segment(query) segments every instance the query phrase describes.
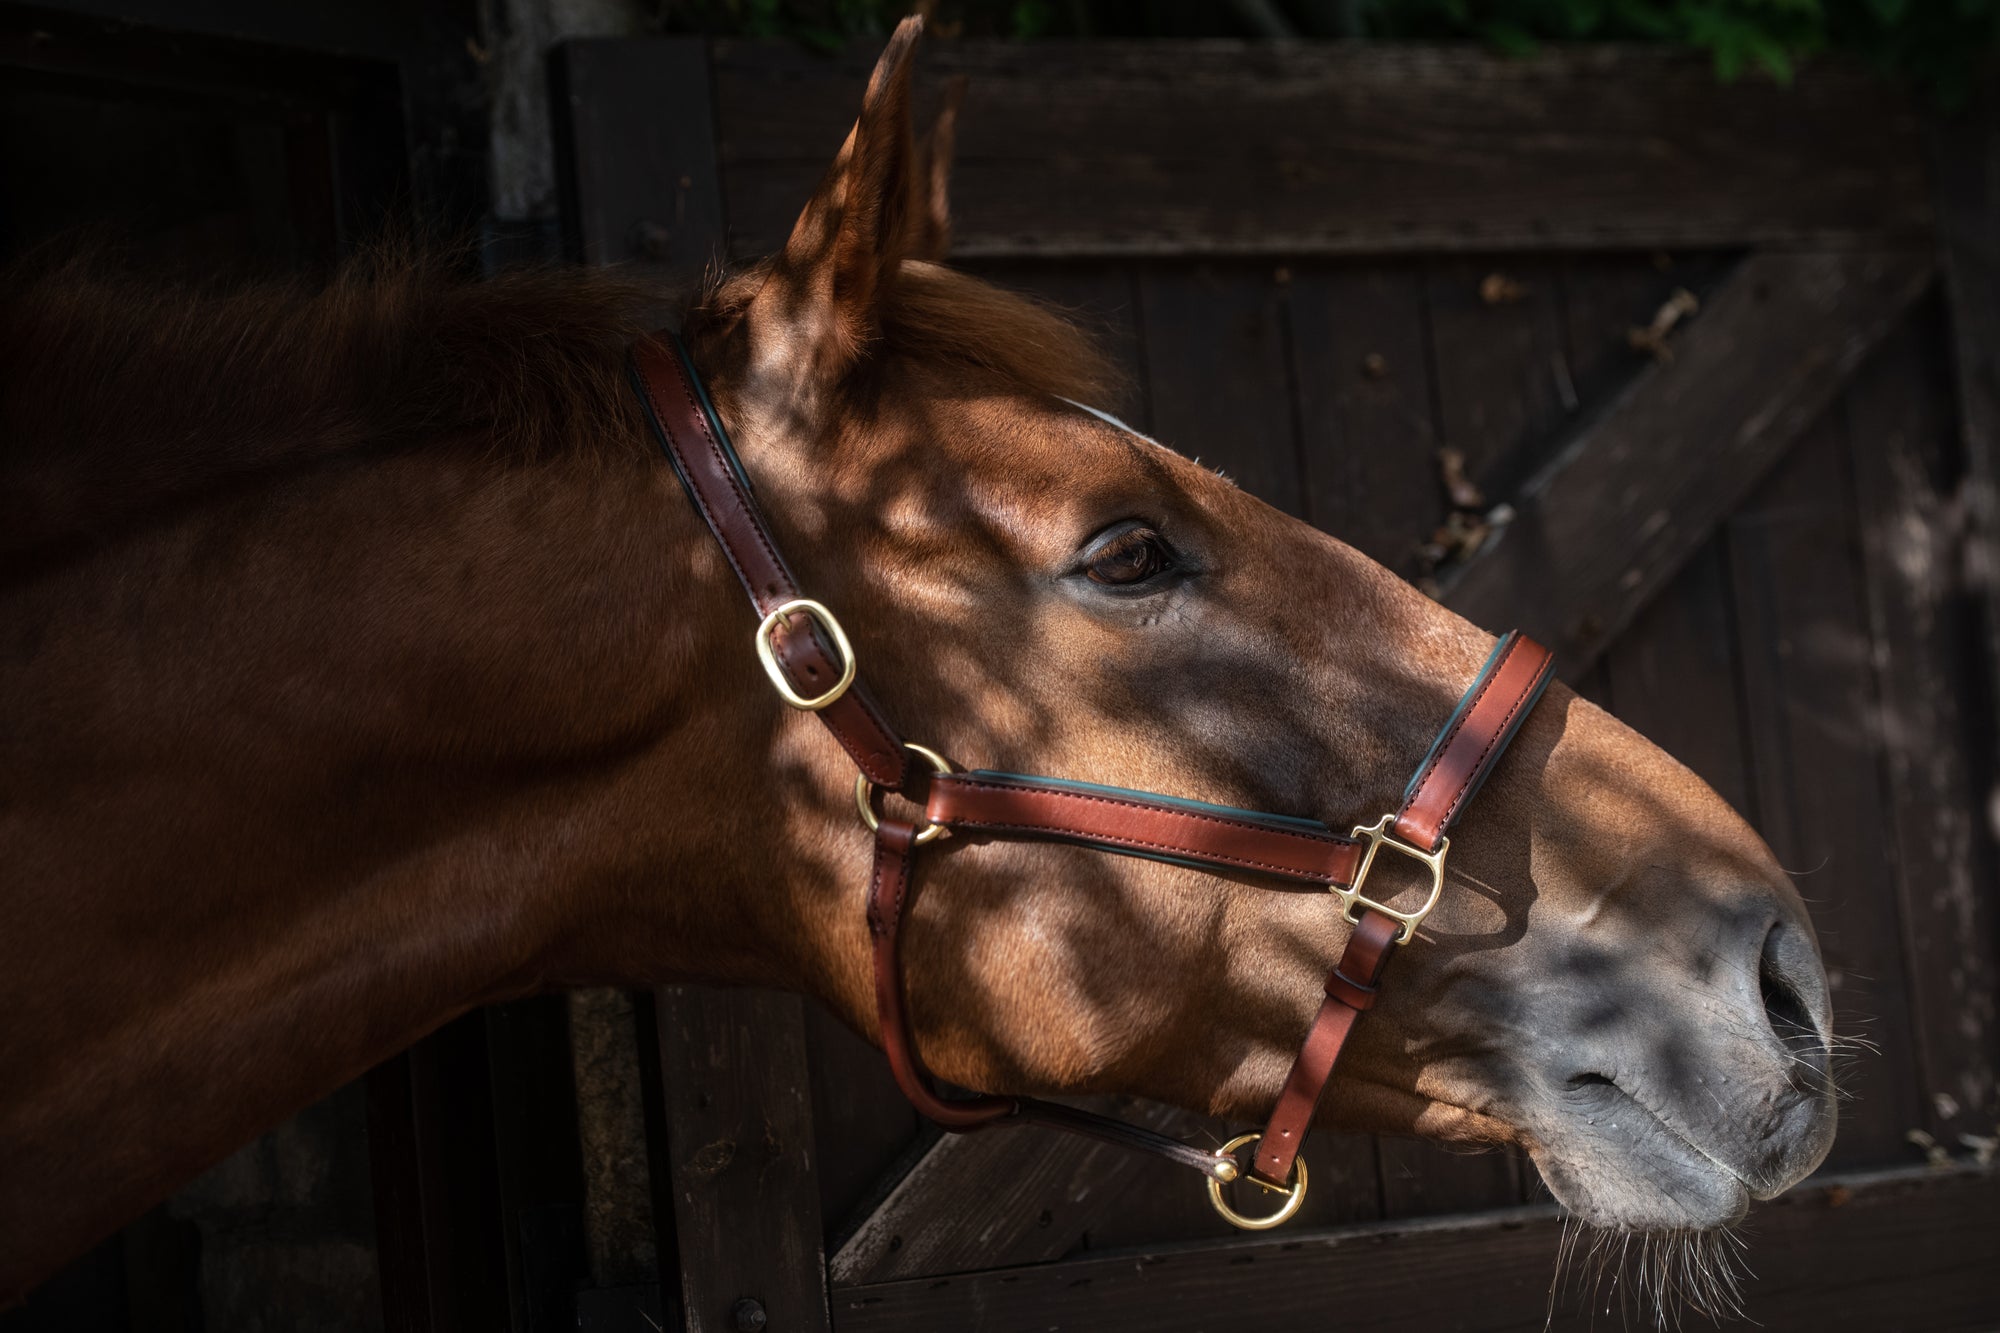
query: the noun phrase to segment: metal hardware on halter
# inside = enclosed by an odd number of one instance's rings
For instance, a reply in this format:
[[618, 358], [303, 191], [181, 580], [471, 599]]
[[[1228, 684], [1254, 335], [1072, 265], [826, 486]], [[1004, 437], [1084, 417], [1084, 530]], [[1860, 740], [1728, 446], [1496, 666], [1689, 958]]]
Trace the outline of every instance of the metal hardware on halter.
[[[1448, 837], [1441, 837], [1436, 850], [1426, 851], [1402, 840], [1391, 831], [1397, 815], [1386, 814], [1372, 826], [1354, 826], [1350, 836], [1369, 842], [1352, 886], [1329, 885], [1329, 890], [1341, 900], [1344, 919], [1355, 924], [1360, 921], [1359, 909], [1377, 911], [1401, 923], [1396, 944], [1407, 943], [1440, 899], [1444, 882], [1444, 863], [1451, 844]], [[1426, 866], [1431, 874], [1431, 887], [1425, 902], [1413, 912], [1403, 912], [1361, 894], [1379, 849], [1385, 846]]]
[[[1344, 838], [1317, 820], [1245, 810], [1142, 791], [1018, 774], [956, 771], [940, 753], [903, 742], [857, 678], [855, 654], [841, 624], [824, 604], [802, 597], [689, 356], [669, 334], [640, 340], [632, 350], [631, 376], [651, 429], [755, 608], [784, 599], [761, 619], [754, 638], [757, 654], [779, 695], [793, 708], [815, 712], [858, 768], [855, 804], [876, 845], [866, 905], [882, 1044], [898, 1085], [920, 1113], [952, 1131], [1034, 1123], [1150, 1153], [1201, 1173], [1216, 1211], [1238, 1228], [1264, 1231], [1296, 1215], [1308, 1186], [1302, 1148], [1320, 1098], [1360, 1015], [1373, 1006], [1385, 964], [1439, 902], [1451, 826], [1492, 769], [1550, 680], [1553, 654], [1515, 632], [1502, 638], [1461, 698], [1406, 791], [1402, 810]], [[1327, 979], [1324, 999], [1261, 1133], [1241, 1135], [1216, 1152], [1076, 1107], [1022, 1096], [940, 1097], [920, 1057], [906, 1002], [898, 941], [915, 896], [915, 848], [955, 830], [971, 839], [1048, 839], [1232, 874], [1330, 887], [1355, 928]], [[1417, 910], [1404, 913], [1364, 894], [1376, 855], [1384, 846], [1429, 867], [1431, 890]], [[775, 635], [787, 617], [803, 614], [820, 628], [790, 646], [839, 679], [817, 698], [801, 696], [779, 663]], [[1277, 1212], [1259, 1218], [1235, 1211], [1222, 1191], [1248, 1173], [1252, 1184], [1285, 1197]], [[876, 810], [878, 789], [925, 799], [922, 827]], [[932, 765], [932, 775], [911, 785], [911, 753]], [[1234, 1153], [1256, 1144], [1247, 1172]]]
[[[1213, 1207], [1226, 1220], [1240, 1229], [1256, 1231], [1275, 1228], [1292, 1218], [1302, 1205], [1307, 1191], [1308, 1169], [1302, 1157], [1294, 1162], [1294, 1182], [1288, 1187], [1274, 1186], [1250, 1174], [1248, 1181], [1268, 1192], [1285, 1194], [1285, 1201], [1276, 1212], [1262, 1217], [1254, 1217], [1237, 1212], [1223, 1196], [1223, 1184], [1236, 1178], [1236, 1172], [1225, 1177], [1219, 1172], [1212, 1173], [1207, 1182], [1207, 1189]], [[1234, 1166], [1233, 1154], [1242, 1147], [1261, 1141], [1262, 1134], [1248, 1133], [1229, 1140], [1217, 1155]]]
[[[873, 807], [874, 786], [865, 773], [857, 773], [854, 791], [855, 800], [861, 819], [871, 833], [878, 831], [881, 822]], [[934, 776], [956, 772], [950, 762], [933, 750], [922, 745], [905, 741], [904, 748], [931, 763]], [[946, 834], [949, 830], [942, 823], [927, 823], [916, 832], [913, 841], [915, 845], [924, 845]]]
[[[787, 704], [798, 710], [816, 712], [826, 708], [841, 698], [853, 683], [857, 674], [857, 663], [851, 644], [837, 618], [824, 604], [808, 598], [795, 598], [780, 605], [763, 618], [756, 631], [755, 642], [758, 657], [774, 687]], [[816, 697], [806, 698], [795, 691], [777, 659], [772, 637], [778, 627], [789, 615], [804, 612], [826, 629], [842, 664], [841, 676], [830, 689]]]

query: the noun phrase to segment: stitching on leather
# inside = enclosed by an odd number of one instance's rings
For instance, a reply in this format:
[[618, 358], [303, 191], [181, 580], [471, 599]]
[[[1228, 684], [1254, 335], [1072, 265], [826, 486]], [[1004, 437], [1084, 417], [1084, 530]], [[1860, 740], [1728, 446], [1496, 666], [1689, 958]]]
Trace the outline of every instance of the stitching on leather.
[[[1409, 800], [1405, 802], [1395, 822], [1400, 822], [1403, 815], [1413, 811], [1423, 800], [1427, 785], [1449, 752], [1454, 741], [1475, 714], [1485, 695], [1499, 678], [1523, 641], [1516, 638], [1505, 656], [1493, 667], [1433, 755]], [[1450, 824], [1449, 816], [1438, 821], [1437, 834]], [[1459, 801], [1455, 798], [1447, 810], [1455, 809]], [[1476, 764], [1472, 772], [1479, 772]]]
[[[877, 735], [861, 741], [822, 709], [821, 718], [851, 756], [866, 755], [872, 763], [862, 765], [875, 782], [901, 786], [906, 772], [899, 745], [892, 746], [876, 743], [892, 740], [892, 731], [865, 701], [858, 701]], [[746, 514], [755, 512], [711, 430], [687, 375], [676, 359], [671, 364], [683, 398], [723, 482]], [[756, 605], [761, 607], [762, 597], [754, 579], [750, 577], [724, 525], [718, 521], [698, 482], [690, 475], [688, 488], [730, 565]], [[643, 344], [645, 354], [633, 357], [633, 365], [649, 400], [648, 407], [661, 434], [676, 453], [682, 453], [663, 414], [658, 410], [661, 396], [644, 363], [649, 356], [666, 356], [654, 342]], [[783, 562], [766, 538], [761, 525], [753, 521], [747, 526], [784, 587], [797, 594], [785, 576]]]
[[1290, 829], [1253, 821], [1235, 819], [1177, 807], [1167, 807], [1146, 801], [1126, 799], [1039, 785], [1017, 785], [972, 780], [960, 775], [951, 775], [950, 780], [952, 786], [1000, 792], [1025, 792], [1064, 799], [1081, 800], [1141, 810], [1173, 817], [1194, 819], [1261, 833], [1270, 833], [1334, 847], [1360, 847], [1355, 840], [1331, 833], [1320, 833], [1305, 829]]
[[[1449, 826], [1473, 785], [1473, 778], [1482, 772], [1493, 749], [1510, 731], [1512, 720], [1535, 691], [1531, 689], [1520, 692], [1485, 747], [1440, 824], [1441, 829]], [[1542, 678], [1553, 666], [1553, 656], [1548, 656], [1531, 681], [1531, 685]]]
[[952, 821], [953, 826], [981, 831], [1031, 833], [1060, 833], [1094, 842], [1115, 844], [1173, 853], [1192, 858], [1249, 869], [1263, 870], [1322, 883], [1332, 883], [1329, 873], [1284, 864], [1263, 862], [1169, 843], [1155, 842], [1126, 835], [1102, 833], [1087, 833], [1032, 824], [1006, 824], [975, 820]]
[[[690, 474], [687, 488], [731, 567], [739, 580], [755, 601], [757, 597], [754, 581], [749, 577], [695, 479]], [[648, 373], [644, 355], [634, 357], [632, 363], [647, 396], [649, 413], [668, 448], [678, 456], [682, 452], [665, 417], [659, 410], [661, 396]], [[642, 345], [647, 355], [657, 355], [657, 348], [649, 343]], [[701, 422], [703, 430], [706, 435], [705, 422]], [[697, 410], [697, 422], [701, 418]]]
[[[1333, 873], [1204, 850], [1175, 843], [1159, 842], [1124, 834], [1110, 833], [1098, 834], [1050, 826], [960, 818], [946, 821], [953, 826], [996, 832], [1061, 833], [1098, 841], [1179, 854], [1251, 869], [1265, 870], [1325, 882], [1333, 882]], [[1273, 833], [1334, 849], [1359, 846], [1348, 839], [1291, 830], [1184, 810], [1166, 810], [1145, 803], [1083, 793], [1037, 788], [1029, 789], [960, 779], [954, 783], [961, 787], [1000, 792], [1031, 790], [1038, 794], [1091, 802], [1204, 821], [1227, 827], [1262, 833]]]
[[[709, 426], [706, 413], [702, 411], [689, 377], [675, 356], [675, 377], [697, 428], [707, 446], [711, 459], [718, 469], [722, 482], [746, 513], [754, 513], [754, 508]], [[766, 537], [761, 525], [754, 522], [750, 525], [751, 534], [781, 580], [781, 588], [786, 587], [795, 596], [798, 589], [785, 577], [785, 568], [782, 560]], [[758, 598], [758, 589], [746, 579], [754, 600]]]

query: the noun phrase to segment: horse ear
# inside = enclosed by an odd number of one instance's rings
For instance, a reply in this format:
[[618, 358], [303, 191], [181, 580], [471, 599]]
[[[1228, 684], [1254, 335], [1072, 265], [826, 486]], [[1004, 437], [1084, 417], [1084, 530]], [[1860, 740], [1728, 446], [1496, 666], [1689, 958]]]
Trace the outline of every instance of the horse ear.
[[949, 200], [949, 182], [955, 147], [956, 122], [968, 82], [966, 76], [962, 74], [953, 78], [947, 88], [945, 102], [923, 147], [918, 224], [908, 252], [909, 257], [932, 261], [942, 261], [949, 251], [951, 232]]
[[862, 357], [879, 328], [879, 308], [902, 260], [932, 232], [927, 196], [937, 193], [914, 140], [910, 102], [914, 51], [923, 26], [920, 16], [902, 20], [872, 73], [858, 119], [818, 189], [798, 219], [765, 284], [750, 304], [748, 324], [758, 371], [790, 381], [794, 389], [826, 385], [843, 374]]

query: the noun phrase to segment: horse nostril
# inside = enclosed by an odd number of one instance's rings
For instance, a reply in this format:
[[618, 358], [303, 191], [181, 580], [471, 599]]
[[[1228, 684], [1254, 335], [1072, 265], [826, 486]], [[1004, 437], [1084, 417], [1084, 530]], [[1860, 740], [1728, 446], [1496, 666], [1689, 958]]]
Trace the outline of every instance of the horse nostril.
[[1761, 951], [1759, 971], [1760, 988], [1768, 1025], [1780, 1044], [1793, 1051], [1802, 1046], [1815, 1051], [1823, 1044], [1817, 1014], [1806, 998], [1806, 991], [1823, 996], [1818, 980], [1818, 964], [1810, 948], [1796, 930], [1778, 922], [1768, 932]]

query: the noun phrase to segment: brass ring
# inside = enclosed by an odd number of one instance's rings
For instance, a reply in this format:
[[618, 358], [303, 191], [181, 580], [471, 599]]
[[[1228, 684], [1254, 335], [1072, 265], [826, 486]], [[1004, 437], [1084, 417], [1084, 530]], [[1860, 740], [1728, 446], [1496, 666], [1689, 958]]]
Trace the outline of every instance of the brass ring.
[[[1240, 1229], [1255, 1231], [1272, 1229], [1291, 1219], [1302, 1206], [1307, 1191], [1308, 1175], [1305, 1160], [1295, 1157], [1293, 1168], [1295, 1181], [1285, 1192], [1286, 1200], [1275, 1213], [1264, 1217], [1249, 1217], [1235, 1211], [1224, 1199], [1221, 1180], [1211, 1176], [1206, 1183], [1212, 1206], [1224, 1219]], [[1240, 1148], [1261, 1141], [1261, 1134], [1252, 1133], [1236, 1137], [1223, 1146], [1218, 1155], [1231, 1159]], [[1280, 1187], [1271, 1186], [1251, 1175], [1251, 1182], [1266, 1190], [1280, 1193]]]
[[[872, 806], [872, 797], [874, 786], [865, 773], [858, 773], [855, 786], [855, 801], [862, 820], [871, 833], [879, 829], [879, 819]], [[915, 743], [905, 742], [903, 747], [931, 763], [934, 775], [945, 775], [955, 771], [951, 763], [932, 749]], [[927, 823], [915, 833], [914, 843], [919, 846], [933, 841], [947, 832], [946, 826], [936, 823]]]

